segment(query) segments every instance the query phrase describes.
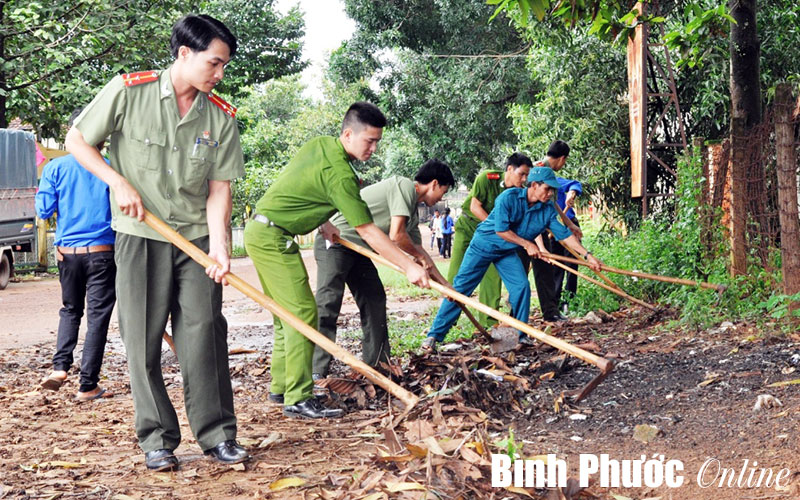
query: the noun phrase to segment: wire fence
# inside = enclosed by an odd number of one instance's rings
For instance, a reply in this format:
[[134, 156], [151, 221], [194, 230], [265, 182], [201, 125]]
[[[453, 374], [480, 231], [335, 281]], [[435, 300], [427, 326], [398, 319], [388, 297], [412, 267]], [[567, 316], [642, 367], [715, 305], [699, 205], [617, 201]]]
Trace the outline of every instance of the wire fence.
[[[780, 246], [781, 227], [779, 219], [777, 149], [775, 127], [775, 107], [768, 109], [764, 114], [762, 123], [751, 130], [747, 137], [734, 137], [734, 140], [743, 140], [746, 146], [742, 157], [746, 163], [746, 169], [731, 169], [732, 155], [731, 142], [727, 139], [721, 143], [709, 145], [706, 154], [705, 176], [707, 180], [704, 190], [705, 201], [712, 208], [721, 209], [723, 225], [729, 238], [732, 230], [732, 186], [735, 182], [744, 187], [746, 214], [745, 247], [749, 259], [753, 259], [768, 271], [773, 271], [779, 264], [776, 251]], [[799, 129], [800, 121], [795, 113], [792, 123], [795, 131]], [[800, 162], [795, 160], [794, 171], [796, 177], [800, 171]], [[708, 216], [716, 218], [719, 210], [710, 210]], [[796, 152], [800, 144], [796, 133], [794, 147]], [[800, 193], [795, 193], [796, 202], [800, 207]], [[734, 176], [733, 170], [743, 173]]]

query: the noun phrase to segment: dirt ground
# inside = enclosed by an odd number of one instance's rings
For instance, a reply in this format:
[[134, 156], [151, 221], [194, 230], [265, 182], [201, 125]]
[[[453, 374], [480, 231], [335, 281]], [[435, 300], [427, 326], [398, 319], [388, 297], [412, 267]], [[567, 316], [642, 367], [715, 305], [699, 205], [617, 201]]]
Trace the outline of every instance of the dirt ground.
[[[702, 332], [667, 329], [670, 313], [654, 316], [641, 309], [625, 309], [596, 324], [574, 321], [549, 333], [613, 360], [617, 368], [580, 404], [560, 396], [563, 391], [583, 387], [599, 370], [572, 358], [564, 365], [557, 350], [542, 344], [497, 353], [479, 337], [453, 345], [428, 358], [412, 356], [404, 367], [400, 382], [424, 399], [406, 419], [398, 421], [399, 410], [381, 390], [363, 382], [337, 378], [327, 403], [348, 409], [344, 419], [312, 422], [284, 419], [280, 407], [266, 402], [272, 334], [271, 316], [231, 287], [225, 290], [224, 312], [229, 321], [229, 343], [240, 441], [254, 456], [244, 467], [224, 467], [205, 458], [194, 441], [183, 411], [180, 373], [176, 359], [164, 345], [162, 365], [166, 382], [182, 423], [183, 442], [176, 452], [182, 464], [179, 472], [147, 473], [133, 430], [133, 412], [122, 345], [113, 322], [101, 382], [114, 396], [88, 403], [76, 403], [77, 378], [74, 374], [59, 392], [42, 392], [37, 383], [48, 371], [55, 343], [60, 295], [57, 279], [12, 283], [0, 296], [0, 498], [94, 498], [125, 500], [132, 498], [451, 498], [749, 499], [800, 498], [800, 459], [797, 452], [800, 399], [797, 384], [770, 387], [773, 383], [797, 381], [800, 368], [800, 335], [760, 331], [748, 324], [726, 325]], [[571, 478], [578, 478], [579, 454], [606, 454], [619, 462], [659, 456], [683, 462], [685, 481], [680, 488], [603, 488], [595, 481], [586, 489], [491, 488], [490, 453], [502, 451], [493, 445], [505, 438], [526, 458], [554, 453], [568, 464]], [[787, 477], [776, 487], [698, 486], [697, 474], [708, 460], [748, 477], [752, 471], [788, 469]], [[429, 300], [389, 300], [389, 314], [419, 314], [421, 330], [430, 326]], [[235, 259], [233, 271], [255, 285], [258, 280], [248, 259]], [[349, 299], [342, 310], [341, 325], [358, 326], [357, 309]], [[358, 342], [343, 337], [340, 343], [357, 353]], [[768, 399], [757, 412], [753, 407], [762, 394], [779, 399]], [[545, 328], [535, 311], [530, 324]], [[713, 480], [713, 466], [707, 466], [706, 480]], [[474, 370], [485, 369], [496, 375], [488, 377]], [[307, 264], [314, 264], [309, 251], [304, 252]]]

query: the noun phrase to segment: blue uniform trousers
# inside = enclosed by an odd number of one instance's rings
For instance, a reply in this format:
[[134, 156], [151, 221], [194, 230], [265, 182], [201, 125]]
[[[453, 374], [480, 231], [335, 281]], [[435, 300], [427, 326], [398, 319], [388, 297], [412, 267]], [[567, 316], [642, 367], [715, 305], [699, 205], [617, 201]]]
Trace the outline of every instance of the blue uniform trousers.
[[[463, 294], [469, 296], [480, 283], [490, 264], [494, 264], [509, 293], [513, 316], [524, 323], [528, 322], [529, 316], [531, 291], [526, 271], [515, 251], [508, 251], [501, 254], [484, 252], [475, 245], [470, 243], [457, 274], [453, 282], [454, 289]], [[427, 336], [435, 338], [437, 342], [442, 342], [450, 328], [456, 323], [461, 311], [460, 307], [454, 302], [444, 299], [430, 330]]]

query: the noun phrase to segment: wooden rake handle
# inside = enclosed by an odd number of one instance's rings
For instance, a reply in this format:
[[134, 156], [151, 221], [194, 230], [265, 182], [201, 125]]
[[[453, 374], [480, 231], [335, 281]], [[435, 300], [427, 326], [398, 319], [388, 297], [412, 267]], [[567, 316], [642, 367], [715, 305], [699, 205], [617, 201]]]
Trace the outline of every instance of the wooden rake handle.
[[[303, 335], [320, 347], [399, 399], [406, 405], [406, 412], [420, 402], [418, 397], [405, 389], [394, 383], [388, 378], [356, 357], [292, 314], [267, 296], [233, 273], [228, 273], [224, 276], [228, 283], [299, 331]], [[145, 210], [145, 222], [157, 232], [205, 268], [214, 265], [219, 265], [213, 259], [150, 212]]]
[[[703, 282], [699, 282], [691, 280], [664, 276], [636, 271], [631, 271], [617, 268], [603, 264], [601, 264], [601, 269], [619, 274], [646, 279], [690, 286], [696, 286], [704, 288], [711, 289], [721, 292], [728, 288], [724, 285]], [[541, 255], [549, 259], [581, 265], [588, 266], [588, 263], [582, 260], [553, 254], [546, 252], [542, 252]]]
[[614, 288], [587, 275], [577, 271], [562, 263], [554, 260], [552, 261], [553, 265], [557, 266], [586, 280], [609, 291], [618, 295], [636, 304], [640, 305], [653, 311], [657, 311], [659, 308], [633, 297], [619, 289]]
[[[618, 285], [609, 278], [602, 273], [596, 270], [595, 274], [599, 276], [606, 284], [618, 290], [623, 291]], [[562, 241], [557, 241], [560, 245], [571, 253], [576, 259], [580, 257], [575, 250], [571, 248]], [[552, 231], [548, 230], [548, 231], [552, 236]]]
[[[538, 340], [554, 347], [588, 363], [598, 366], [605, 374], [613, 370], [613, 363], [606, 359], [579, 348], [569, 343], [538, 330], [510, 316], [495, 310], [479, 302], [437, 282], [430, 281], [431, 288], [460, 303], [474, 308], [512, 327], [517, 329]], [[374, 252], [361, 246], [340, 238], [337, 242], [354, 251], [400, 272], [403, 272], [399, 267]]]

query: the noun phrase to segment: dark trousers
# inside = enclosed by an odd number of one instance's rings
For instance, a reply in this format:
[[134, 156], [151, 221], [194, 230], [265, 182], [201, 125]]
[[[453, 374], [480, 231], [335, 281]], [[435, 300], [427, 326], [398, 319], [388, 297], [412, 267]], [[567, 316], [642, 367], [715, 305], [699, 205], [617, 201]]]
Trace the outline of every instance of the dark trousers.
[[[317, 237], [314, 246], [314, 253], [317, 264], [317, 287], [316, 296], [319, 331], [335, 343], [336, 336], [336, 326], [341, 307], [345, 285], [349, 288], [359, 309], [363, 333], [362, 342], [362, 360], [370, 366], [377, 367], [380, 363], [389, 361], [390, 349], [386, 312], [386, 297], [384, 288], [377, 271], [371, 260], [337, 244], [326, 249], [324, 238]], [[326, 377], [332, 356], [318, 346], [315, 346], [313, 360], [313, 372]]]
[[[116, 234], [116, 260], [118, 268], [117, 293], [119, 298], [118, 313], [120, 333], [125, 346], [135, 413], [135, 426], [140, 447], [145, 453], [163, 448], [174, 450], [181, 441], [179, 420], [165, 387], [161, 367], [162, 339], [167, 321], [171, 317], [172, 335], [182, 376], [184, 401], [189, 424], [201, 449], [207, 450], [224, 441], [236, 438], [236, 423], [228, 359], [227, 323], [221, 312], [222, 286], [208, 277], [203, 268], [171, 243], [120, 233]], [[209, 247], [208, 235], [191, 241], [206, 253]]]
[[[542, 313], [545, 319], [555, 317], [558, 313], [559, 300], [555, 292], [554, 286], [553, 269], [556, 268], [540, 259], [531, 259], [524, 250], [520, 247], [517, 252], [527, 272], [532, 266], [536, 291]], [[553, 253], [553, 246], [560, 246], [557, 242], [551, 239], [546, 234], [543, 235], [544, 245], [548, 252]]]
[[113, 251], [80, 254], [65, 254], [58, 264], [63, 306], [60, 311], [60, 318], [57, 336], [57, 349], [53, 359], [54, 370], [68, 371], [73, 362], [73, 353], [78, 341], [80, 323], [83, 316], [85, 303], [87, 312], [87, 331], [83, 347], [81, 362], [79, 391], [88, 392], [97, 387], [107, 336], [109, 322], [115, 303], [115, 280], [116, 270]]
[[[576, 274], [568, 273], [560, 267], [552, 266], [552, 270], [554, 286], [554, 292], [556, 299], [560, 300], [560, 305], [564, 304], [576, 295], [578, 278]], [[551, 238], [544, 238], [553, 242], [551, 253], [564, 256], [572, 256], [568, 250], [562, 245]], [[578, 269], [578, 264], [564, 263], [569, 267], [576, 270]], [[579, 226], [577, 218], [571, 218], [572, 222]], [[564, 286], [565, 276], [566, 272], [566, 286]], [[565, 293], [562, 294], [562, 287]]]
[[442, 241], [440, 251], [440, 255], [446, 258], [450, 258], [451, 254], [452, 233], [443, 233]]

